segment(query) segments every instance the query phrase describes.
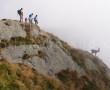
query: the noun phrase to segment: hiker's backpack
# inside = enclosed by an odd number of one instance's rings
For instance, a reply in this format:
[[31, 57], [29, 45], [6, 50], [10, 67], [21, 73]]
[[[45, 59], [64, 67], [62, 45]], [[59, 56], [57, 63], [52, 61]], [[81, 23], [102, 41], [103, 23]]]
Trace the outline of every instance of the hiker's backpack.
[[30, 19], [32, 16], [32, 14], [30, 14], [29, 17]]
[[30, 18], [34, 15], [33, 14], [34, 13], [29, 14], [29, 18]]
[[20, 16], [21, 14], [21, 10], [17, 10], [17, 12]]

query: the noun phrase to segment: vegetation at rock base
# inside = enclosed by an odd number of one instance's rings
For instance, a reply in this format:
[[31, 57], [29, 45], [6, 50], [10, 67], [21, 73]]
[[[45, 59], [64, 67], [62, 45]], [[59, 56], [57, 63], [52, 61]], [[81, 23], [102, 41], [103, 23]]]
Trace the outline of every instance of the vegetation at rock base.
[[41, 35], [36, 38], [30, 38], [27, 36], [26, 38], [20, 37], [12, 37], [11, 40], [7, 41], [9, 40], [1, 40], [0, 45], [1, 48], [4, 48], [10, 45], [17, 45], [15, 46], [24, 45], [30, 45], [35, 44], [40, 45], [44, 45], [47, 38], [45, 38]]
[[0, 90], [63, 90], [62, 84], [61, 84], [59, 80], [55, 80], [54, 78], [50, 78], [42, 75], [38, 73], [38, 72], [33, 69], [26, 66], [27, 65], [19, 64], [12, 64], [6, 61], [2, 60], [0, 62]]
[[[87, 77], [83, 77], [79, 78], [76, 72], [70, 72], [67, 70], [65, 70], [57, 74], [58, 78], [65, 84], [65, 88], [68, 90], [73, 90], [71, 89], [78, 90], [98, 90], [97, 86], [94, 84], [92, 83], [94, 82], [89, 81]], [[86, 86], [86, 84], [87, 84], [87, 85]]]

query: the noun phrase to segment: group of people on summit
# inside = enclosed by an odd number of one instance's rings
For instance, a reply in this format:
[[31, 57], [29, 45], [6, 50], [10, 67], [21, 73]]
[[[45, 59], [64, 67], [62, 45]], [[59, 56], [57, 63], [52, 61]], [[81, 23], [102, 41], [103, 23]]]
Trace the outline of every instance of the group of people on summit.
[[[33, 19], [33, 17], [33, 15], [35, 14], [31, 13], [30, 15], [29, 13], [28, 19], [26, 16], [25, 20], [26, 24], [28, 20], [30, 22], [28, 23], [33, 23], [33, 21], [34, 19], [35, 24], [38, 24], [38, 20], [37, 19], [38, 15], [36, 14]], [[23, 22], [23, 8], [22, 8], [18, 10], [17, 11], [17, 12], [20, 17], [20, 22]]]

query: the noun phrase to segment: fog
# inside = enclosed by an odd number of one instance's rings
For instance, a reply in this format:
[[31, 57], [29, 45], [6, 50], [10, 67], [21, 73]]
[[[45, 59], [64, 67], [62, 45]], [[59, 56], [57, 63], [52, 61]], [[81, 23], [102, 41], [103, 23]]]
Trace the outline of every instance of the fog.
[[98, 57], [100, 57], [110, 68], [110, 54], [109, 56], [110, 50], [110, 39], [109, 41], [110, 35], [110, 0], [30, 0], [32, 1], [26, 0], [0, 0], [0, 11], [1, 9], [0, 15], [0, 19], [4, 18], [19, 19], [18, 15], [17, 14], [17, 9], [23, 8], [24, 14], [25, 17], [29, 17], [28, 16], [32, 11], [35, 15], [37, 12], [38, 16], [39, 26], [46, 31], [50, 32], [56, 35], [67, 42], [72, 46], [78, 48], [80, 48], [84, 50], [90, 51], [91, 49], [95, 49], [100, 48], [101, 50], [99, 54], [98, 52]]

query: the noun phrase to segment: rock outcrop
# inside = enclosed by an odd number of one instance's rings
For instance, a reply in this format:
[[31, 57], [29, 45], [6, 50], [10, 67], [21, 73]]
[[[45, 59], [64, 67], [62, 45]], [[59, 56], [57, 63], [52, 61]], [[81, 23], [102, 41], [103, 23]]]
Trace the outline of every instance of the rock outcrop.
[[70, 47], [67, 43], [61, 40], [57, 37], [47, 32], [41, 30], [39, 26], [32, 24], [32, 25], [28, 23], [19, 23], [18, 21], [14, 20], [8, 20], [4, 19], [0, 21], [0, 59], [2, 60], [6, 60], [11, 63], [16, 64], [21, 64], [26, 65], [34, 69], [38, 72], [48, 77], [52, 77], [60, 82], [62, 86], [62, 89], [34, 89], [37, 90], [110, 90], [110, 70], [98, 57], [94, 56], [91, 54], [89, 52]]

